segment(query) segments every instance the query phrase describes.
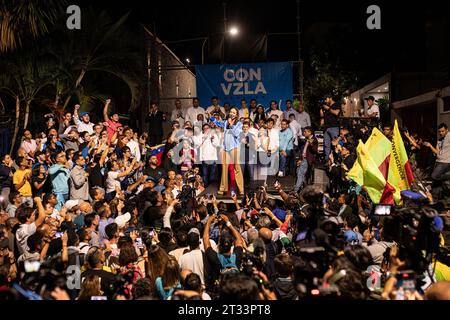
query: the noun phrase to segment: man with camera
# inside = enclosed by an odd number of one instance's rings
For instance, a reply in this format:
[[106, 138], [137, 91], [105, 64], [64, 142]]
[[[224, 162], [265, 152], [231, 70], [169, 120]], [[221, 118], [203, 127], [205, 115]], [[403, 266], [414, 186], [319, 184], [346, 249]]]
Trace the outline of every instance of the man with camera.
[[328, 161], [331, 150], [331, 141], [339, 136], [339, 118], [341, 110], [341, 106], [333, 100], [333, 94], [328, 94], [324, 96], [324, 102], [320, 109], [321, 123], [325, 128], [324, 135], [324, 143], [325, 161]]

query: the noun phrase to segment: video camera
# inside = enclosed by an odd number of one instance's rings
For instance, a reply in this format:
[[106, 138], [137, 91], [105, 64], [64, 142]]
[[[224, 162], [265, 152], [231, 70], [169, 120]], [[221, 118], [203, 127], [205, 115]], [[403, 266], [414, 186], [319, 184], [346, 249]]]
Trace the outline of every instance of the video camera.
[[439, 253], [440, 247], [440, 233], [443, 226], [443, 222], [436, 210], [429, 207], [412, 207], [400, 208], [391, 210], [390, 214], [385, 216], [383, 222], [383, 236], [386, 241], [395, 241], [399, 246], [399, 259], [406, 262], [406, 268], [413, 270], [420, 274], [426, 271], [431, 261], [433, 254]]

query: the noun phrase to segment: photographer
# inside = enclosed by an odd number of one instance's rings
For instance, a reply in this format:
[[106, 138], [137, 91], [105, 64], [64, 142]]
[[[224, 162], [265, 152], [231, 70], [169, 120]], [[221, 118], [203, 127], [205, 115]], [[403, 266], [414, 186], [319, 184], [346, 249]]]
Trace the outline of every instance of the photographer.
[[[211, 266], [212, 277], [217, 280], [221, 274], [222, 274], [239, 272], [239, 268], [241, 261], [243, 250], [243, 245], [241, 236], [238, 231], [232, 225], [227, 216], [223, 215], [211, 215], [208, 220], [205, 226], [203, 236], [203, 243], [207, 259]], [[222, 229], [220, 233], [218, 252], [216, 252], [211, 248], [210, 235], [211, 224], [216, 220], [221, 222]], [[234, 250], [231, 249], [234, 244]], [[232, 233], [231, 235], [228, 230]]]
[[321, 125], [325, 127], [324, 138], [324, 143], [325, 161], [328, 161], [329, 157], [331, 153], [331, 141], [336, 138], [339, 134], [339, 118], [341, 111], [341, 106], [333, 100], [333, 94], [329, 94], [324, 96], [324, 102], [320, 109]]

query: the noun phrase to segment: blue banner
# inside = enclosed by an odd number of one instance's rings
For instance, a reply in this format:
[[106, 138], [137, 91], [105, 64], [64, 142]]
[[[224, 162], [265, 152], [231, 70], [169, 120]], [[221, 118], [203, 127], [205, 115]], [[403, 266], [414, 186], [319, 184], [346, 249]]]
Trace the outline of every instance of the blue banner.
[[292, 69], [292, 62], [276, 62], [272, 63], [234, 64], [218, 65], [196, 65], [196, 75], [197, 95], [200, 101], [200, 105], [205, 108], [211, 105], [211, 97], [216, 96], [219, 98], [219, 104], [222, 105], [227, 102], [232, 106], [240, 107], [240, 103], [241, 99], [246, 98], [248, 105], [251, 99], [256, 99], [258, 104], [262, 104], [267, 109], [270, 105], [270, 101], [273, 100], [277, 101], [283, 110], [285, 107], [285, 101], [293, 98]]

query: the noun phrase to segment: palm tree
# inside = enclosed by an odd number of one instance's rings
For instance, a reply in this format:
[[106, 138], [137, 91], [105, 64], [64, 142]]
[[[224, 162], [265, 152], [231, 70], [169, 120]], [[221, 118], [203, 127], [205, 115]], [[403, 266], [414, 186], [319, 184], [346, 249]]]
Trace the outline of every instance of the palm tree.
[[25, 40], [30, 39], [36, 39], [45, 34], [49, 33], [54, 24], [64, 13], [63, 9], [67, 4], [67, 0], [2, 0], [0, 3], [0, 53], [11, 51], [21, 47]]
[[128, 13], [115, 22], [104, 12], [97, 14], [91, 10], [84, 10], [82, 18], [83, 28], [77, 32], [54, 37], [54, 42], [48, 51], [50, 56], [48, 59], [52, 61], [57, 75], [53, 84], [55, 89], [55, 106], [62, 99], [62, 108], [65, 110], [72, 98], [76, 97], [78, 101], [83, 102], [82, 107], [87, 108], [86, 102], [106, 98], [104, 94], [87, 89], [92, 75], [106, 74], [125, 83], [131, 92], [130, 110], [134, 108], [139, 100], [142, 77], [140, 73], [142, 69], [141, 58], [137, 49], [127, 41], [130, 37], [122, 27], [128, 17]]
[[21, 106], [24, 105], [25, 112], [24, 116], [23, 129], [27, 129], [31, 103], [35, 100], [42, 89], [51, 84], [53, 75], [52, 70], [44, 61], [40, 61], [34, 52], [21, 55], [17, 54], [11, 55], [0, 61], [0, 90], [11, 96], [16, 101], [15, 114], [16, 112], [15, 127], [11, 147], [11, 153], [14, 148], [18, 133], [20, 128], [19, 121], [21, 114]]

